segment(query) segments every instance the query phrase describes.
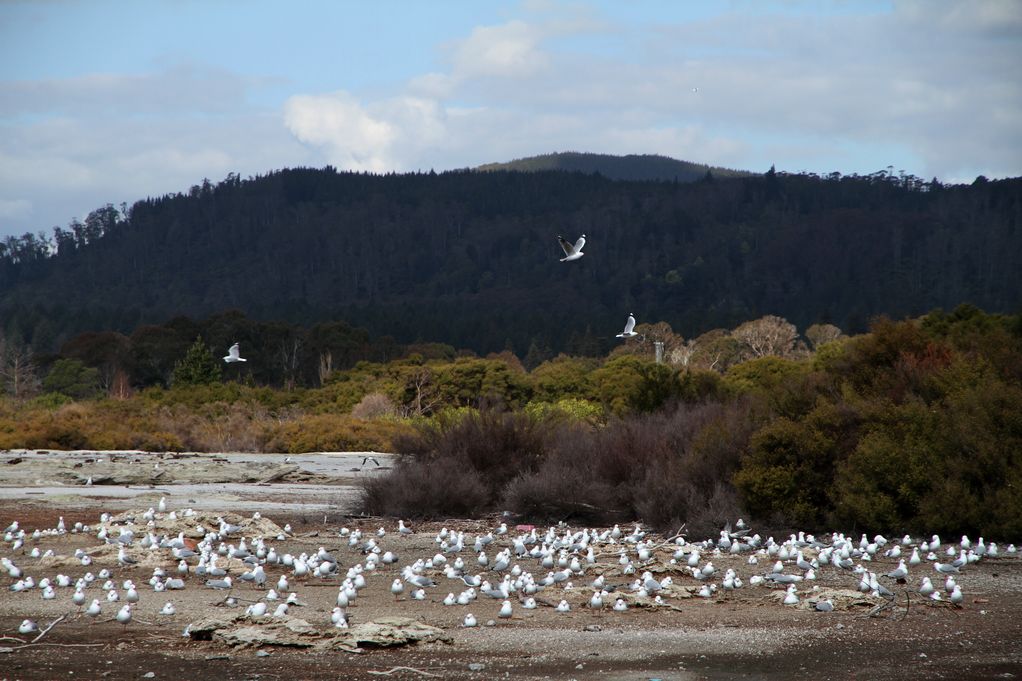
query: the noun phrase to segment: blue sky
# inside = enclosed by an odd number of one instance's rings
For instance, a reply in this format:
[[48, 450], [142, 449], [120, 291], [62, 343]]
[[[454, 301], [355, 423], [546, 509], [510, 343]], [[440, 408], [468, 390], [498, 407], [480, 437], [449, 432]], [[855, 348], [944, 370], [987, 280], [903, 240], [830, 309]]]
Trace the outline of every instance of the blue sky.
[[244, 177], [298, 164], [377, 171], [457, 168], [553, 151], [657, 153], [692, 161], [756, 170], [868, 173], [886, 167], [953, 182], [1022, 174], [1022, 93], [1017, 64], [1022, 62], [1022, 3], [1015, 0], [905, 0], [897, 2], [573, 2], [556, 0], [396, 2], [301, 2], [0, 0], [0, 235], [61, 226], [99, 206], [184, 190], [206, 178], [216, 181], [235, 171]]

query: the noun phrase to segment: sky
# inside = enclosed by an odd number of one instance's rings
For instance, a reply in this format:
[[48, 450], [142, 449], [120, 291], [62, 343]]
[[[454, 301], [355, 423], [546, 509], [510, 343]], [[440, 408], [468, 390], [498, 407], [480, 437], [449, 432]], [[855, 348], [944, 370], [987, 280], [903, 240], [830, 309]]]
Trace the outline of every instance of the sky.
[[952, 183], [1022, 175], [1022, 0], [653, 1], [300, 0], [275, 2], [264, 0], [0, 0], [0, 236], [65, 226], [96, 208], [176, 192], [235, 173], [244, 178], [287, 167], [332, 167], [376, 172], [455, 169], [557, 151], [656, 154], [712, 165], [758, 171], [869, 173], [886, 168]]

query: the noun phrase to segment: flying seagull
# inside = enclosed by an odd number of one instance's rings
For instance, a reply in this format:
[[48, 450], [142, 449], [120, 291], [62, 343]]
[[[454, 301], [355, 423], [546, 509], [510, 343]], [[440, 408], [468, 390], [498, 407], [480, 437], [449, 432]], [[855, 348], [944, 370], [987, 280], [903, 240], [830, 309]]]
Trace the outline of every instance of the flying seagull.
[[627, 319], [624, 331], [615, 337], [625, 339], [637, 336], [639, 335], [634, 330], [636, 323], [634, 316], [630, 313]]
[[229, 348], [228, 355], [222, 358], [226, 363], [245, 362], [248, 360], [240, 357], [240, 353], [239, 344], [235, 343]]
[[560, 260], [561, 262], [572, 261], [580, 259], [585, 254], [581, 251], [586, 242], [586, 236], [584, 233], [573, 246], [561, 236], [558, 236], [558, 240], [566, 256]]

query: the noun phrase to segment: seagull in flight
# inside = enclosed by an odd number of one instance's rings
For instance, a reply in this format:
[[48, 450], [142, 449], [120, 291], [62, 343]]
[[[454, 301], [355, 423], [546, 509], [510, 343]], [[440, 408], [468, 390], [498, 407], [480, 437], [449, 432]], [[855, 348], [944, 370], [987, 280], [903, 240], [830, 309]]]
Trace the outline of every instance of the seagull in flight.
[[624, 331], [615, 337], [625, 339], [640, 335], [633, 330], [636, 324], [634, 316], [630, 313], [627, 319]]
[[228, 355], [222, 358], [226, 363], [246, 362], [247, 360], [240, 357], [240, 351], [239, 344], [236, 342], [229, 348]]
[[572, 261], [580, 259], [585, 254], [581, 251], [586, 242], [586, 235], [583, 233], [573, 246], [561, 236], [558, 236], [558, 240], [566, 256], [559, 261], [563, 262]]

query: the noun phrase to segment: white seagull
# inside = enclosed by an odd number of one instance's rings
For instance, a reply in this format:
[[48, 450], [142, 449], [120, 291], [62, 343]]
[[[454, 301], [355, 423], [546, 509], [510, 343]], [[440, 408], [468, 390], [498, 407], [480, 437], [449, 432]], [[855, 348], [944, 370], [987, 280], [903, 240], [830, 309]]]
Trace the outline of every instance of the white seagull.
[[223, 360], [228, 363], [245, 362], [248, 360], [240, 357], [240, 349], [238, 343], [234, 343], [229, 349], [227, 356], [223, 357]]
[[572, 261], [580, 259], [585, 254], [581, 251], [586, 242], [586, 235], [583, 233], [573, 246], [561, 236], [558, 236], [558, 240], [566, 256], [559, 261], [563, 262]]
[[627, 319], [624, 331], [615, 337], [625, 339], [640, 335], [634, 331], [636, 323], [634, 316], [630, 313]]

